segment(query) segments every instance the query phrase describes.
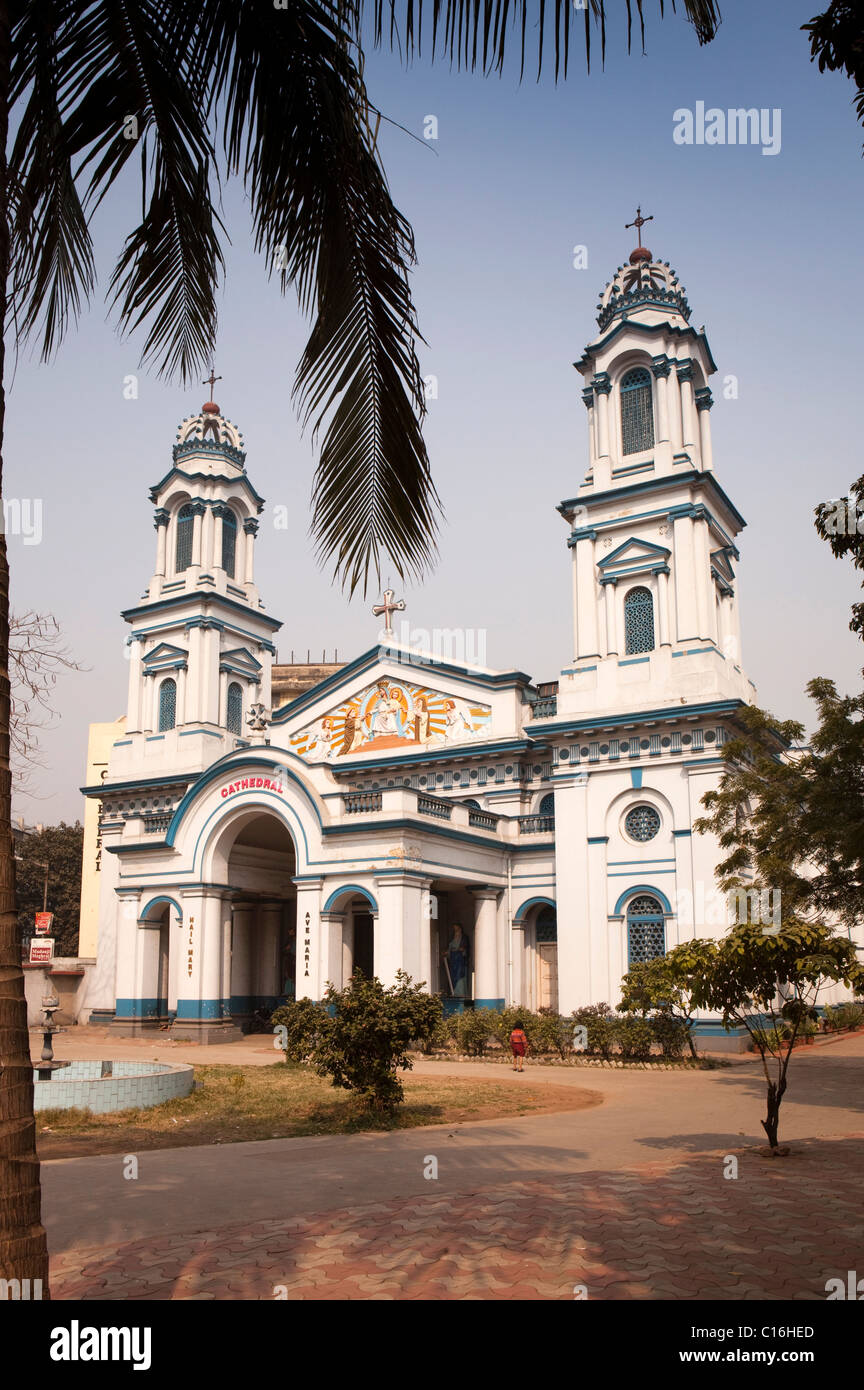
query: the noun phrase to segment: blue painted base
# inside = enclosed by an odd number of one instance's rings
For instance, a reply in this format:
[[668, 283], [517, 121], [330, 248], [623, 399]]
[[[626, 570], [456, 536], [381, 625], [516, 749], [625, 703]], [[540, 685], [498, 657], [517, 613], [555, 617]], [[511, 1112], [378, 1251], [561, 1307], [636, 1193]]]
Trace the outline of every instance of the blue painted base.
[[479, 999], [474, 1000], [474, 1007], [478, 1009], [482, 1008], [500, 1011], [504, 1009], [505, 1002], [503, 998]]
[[452, 998], [442, 997], [443, 1017], [459, 1014], [474, 1008], [474, 1001]]
[[271, 1012], [281, 1004], [286, 1002], [285, 996], [250, 996], [232, 996], [228, 1002], [229, 1011], [231, 1015], [249, 1015], [259, 1010], [264, 1010]]
[[123, 999], [117, 998], [114, 1017], [117, 1021], [146, 1019], [156, 1021], [167, 1017], [168, 1011], [168, 1003], [167, 998], [153, 998]]

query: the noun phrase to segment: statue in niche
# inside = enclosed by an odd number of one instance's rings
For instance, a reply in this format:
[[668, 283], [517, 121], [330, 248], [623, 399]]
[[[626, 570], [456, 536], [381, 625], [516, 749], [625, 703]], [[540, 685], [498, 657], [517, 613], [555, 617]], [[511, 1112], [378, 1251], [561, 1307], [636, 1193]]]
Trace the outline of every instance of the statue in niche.
[[467, 999], [469, 983], [469, 943], [459, 922], [453, 924], [449, 945], [443, 956], [445, 975], [448, 981], [450, 998]]

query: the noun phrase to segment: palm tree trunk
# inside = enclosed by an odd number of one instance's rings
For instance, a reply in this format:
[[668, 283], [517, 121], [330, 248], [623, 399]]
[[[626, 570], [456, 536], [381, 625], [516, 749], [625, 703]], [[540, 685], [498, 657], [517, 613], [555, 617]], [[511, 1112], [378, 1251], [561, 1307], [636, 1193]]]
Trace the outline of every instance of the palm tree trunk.
[[[48, 1298], [48, 1258], [46, 1236], [41, 1220], [41, 1198], [33, 1105], [33, 1082], [15, 893], [15, 868], [11, 824], [9, 633], [9, 575], [4, 526], [0, 526], [0, 1279], [21, 1281], [22, 1286], [32, 1291], [35, 1280], [41, 1280], [41, 1297]], [[8, 103], [10, 56], [9, 4], [0, 0], [0, 329], [6, 321], [10, 249], [7, 174]], [[2, 499], [2, 452], [5, 417], [4, 342], [0, 331], [0, 495]]]

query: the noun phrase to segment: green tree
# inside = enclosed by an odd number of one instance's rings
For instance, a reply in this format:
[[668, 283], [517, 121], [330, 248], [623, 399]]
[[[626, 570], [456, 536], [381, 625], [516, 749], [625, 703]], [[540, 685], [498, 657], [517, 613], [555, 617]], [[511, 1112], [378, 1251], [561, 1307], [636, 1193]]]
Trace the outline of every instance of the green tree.
[[398, 1071], [413, 1068], [408, 1048], [413, 1041], [423, 1045], [434, 1033], [442, 1017], [441, 999], [427, 993], [423, 984], [415, 985], [404, 971], [397, 972], [396, 984], [386, 988], [376, 976], [369, 980], [358, 970], [347, 988], [338, 991], [330, 984], [320, 1005], [301, 1000], [282, 1007], [273, 1014], [274, 1027], [285, 1029], [283, 1046], [287, 1057], [309, 1062], [319, 1075], [330, 1077], [333, 1086], [354, 1091], [366, 1106], [390, 1113], [405, 1098]]
[[62, 821], [58, 826], [46, 827], [18, 838], [16, 844], [16, 879], [19, 927], [22, 941], [34, 935], [34, 914], [42, 910], [47, 874], [47, 910], [55, 914], [51, 932], [56, 941], [55, 954], [59, 956], [76, 956], [78, 949], [83, 839], [83, 826], [77, 822], [72, 826]]
[[843, 71], [854, 82], [856, 90], [855, 103], [859, 121], [864, 122], [864, 28], [859, 0], [833, 0], [827, 9], [801, 27], [810, 36], [811, 61], [816, 61], [820, 71]]
[[[759, 1052], [766, 1081], [766, 1117], [762, 1122], [772, 1153], [777, 1153], [780, 1106], [787, 1088], [787, 1075], [795, 1039], [816, 1015], [816, 1005], [821, 988], [832, 983], [841, 983], [858, 990], [864, 989], [864, 970], [857, 959], [854, 943], [821, 923], [785, 920], [779, 930], [750, 922], [738, 925], [719, 941], [700, 941], [687, 979], [694, 1006], [720, 1012], [725, 1026], [744, 1026]], [[780, 1042], [785, 1032], [789, 1046]]]

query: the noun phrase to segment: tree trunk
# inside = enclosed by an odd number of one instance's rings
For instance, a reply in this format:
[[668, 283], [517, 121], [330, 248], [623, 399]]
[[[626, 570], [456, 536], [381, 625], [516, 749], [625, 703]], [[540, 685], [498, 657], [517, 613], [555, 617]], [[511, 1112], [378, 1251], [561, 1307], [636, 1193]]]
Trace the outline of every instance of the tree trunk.
[[776, 1150], [778, 1146], [779, 1112], [782, 1098], [786, 1088], [785, 1074], [777, 1083], [769, 1081], [767, 1088], [767, 1110], [766, 1119], [761, 1122], [768, 1138], [769, 1144], [772, 1150]]
[[[33, 1104], [33, 1081], [15, 894], [15, 870], [11, 823], [9, 635], [9, 576], [4, 524], [0, 529], [0, 1279], [26, 1281], [41, 1280], [41, 1297], [48, 1298], [48, 1258], [46, 1236], [41, 1221], [41, 1196]], [[0, 326], [6, 323], [10, 249], [7, 161], [10, 25], [8, 4], [0, 0]], [[0, 333], [0, 500], [2, 496], [2, 455], [5, 408], [4, 376], [5, 358], [3, 339]]]

